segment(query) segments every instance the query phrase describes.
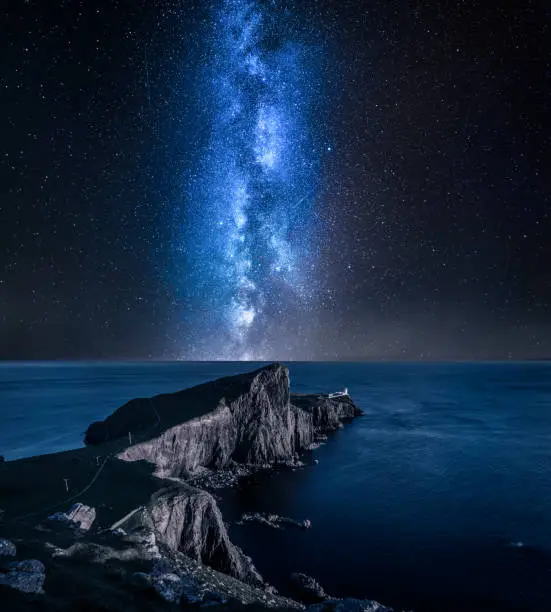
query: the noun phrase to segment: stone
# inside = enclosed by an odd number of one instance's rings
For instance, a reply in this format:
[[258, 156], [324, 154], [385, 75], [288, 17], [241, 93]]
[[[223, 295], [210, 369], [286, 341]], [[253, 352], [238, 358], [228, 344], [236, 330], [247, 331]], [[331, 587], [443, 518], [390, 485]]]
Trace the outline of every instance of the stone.
[[0, 573], [0, 584], [19, 590], [26, 593], [42, 594], [44, 592], [42, 588], [45, 580], [45, 566], [38, 560], [31, 559], [7, 564], [7, 572]]
[[100, 444], [105, 441], [127, 437], [129, 431], [134, 431], [137, 440], [141, 431], [149, 431], [157, 422], [158, 432], [144, 441], [128, 445], [117, 457], [127, 461], [145, 460], [156, 465], [156, 475], [161, 477], [188, 478], [206, 468], [219, 470], [240, 464], [246, 466], [258, 466], [278, 464], [299, 465], [297, 455], [308, 448], [321, 433], [337, 429], [341, 421], [362, 414], [348, 396], [332, 399], [322, 395], [291, 395], [288, 369], [280, 364], [273, 364], [250, 373], [220, 379], [175, 393], [160, 395], [153, 398], [132, 400], [118, 409], [104, 421], [91, 424], [84, 439], [87, 444]]
[[[152, 496], [149, 503], [137, 512], [133, 513], [123, 525], [125, 531], [129, 531], [133, 539], [143, 547], [153, 549], [157, 544], [166, 547], [170, 550], [182, 552], [193, 559], [245, 582], [259, 586], [263, 584], [263, 580], [250, 559], [236, 546], [231, 542], [220, 510], [213, 496], [209, 493], [183, 483], [175, 483], [160, 490]], [[152, 541], [146, 542], [149, 537]]]
[[386, 607], [379, 603], [373, 600], [362, 600], [351, 598], [347, 598], [343, 599], [326, 599], [324, 602], [307, 606], [306, 612], [393, 612], [393, 609]]
[[316, 603], [325, 600], [328, 596], [318, 582], [312, 577], [302, 573], [292, 573], [291, 578], [292, 588], [296, 595], [296, 597], [305, 603]]
[[84, 531], [88, 531], [94, 522], [96, 517], [96, 513], [95, 509], [80, 503], [76, 503], [70, 508], [68, 512], [58, 512], [48, 517], [51, 520], [56, 520], [64, 522], [71, 523], [75, 526]]
[[16, 556], [16, 548], [15, 544], [10, 541], [6, 539], [0, 539], [0, 556]]
[[305, 529], [311, 528], [311, 521], [308, 519], [301, 521], [275, 514], [263, 513], [246, 513], [242, 515], [239, 525], [248, 522], [254, 522], [274, 528], [279, 529], [285, 524]]
[[183, 592], [183, 586], [180, 578], [178, 575], [171, 573], [163, 573], [163, 574], [152, 575], [152, 581], [155, 591], [166, 601], [170, 603], [180, 603]]

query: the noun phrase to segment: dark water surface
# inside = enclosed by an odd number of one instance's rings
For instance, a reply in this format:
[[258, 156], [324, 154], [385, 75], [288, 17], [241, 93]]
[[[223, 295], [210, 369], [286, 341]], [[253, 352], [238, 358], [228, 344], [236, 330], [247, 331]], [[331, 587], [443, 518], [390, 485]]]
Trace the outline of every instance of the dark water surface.
[[[424, 612], [521, 612], [551, 612], [551, 363], [535, 363], [419, 364], [289, 363], [293, 391], [329, 391], [345, 387], [366, 414], [332, 436], [327, 444], [304, 457], [309, 464], [315, 456], [320, 462], [301, 470], [260, 476], [239, 490], [224, 492], [222, 505], [227, 519], [237, 518], [243, 511], [268, 511], [313, 521], [311, 530], [273, 530], [257, 525], [231, 526], [231, 537], [252, 556], [264, 577], [284, 590], [292, 570], [314, 575], [331, 594], [374, 598], [393, 606]], [[256, 368], [256, 364], [230, 363], [51, 363], [47, 364], [0, 364], [0, 453], [10, 459], [71, 448], [81, 444], [82, 433], [91, 421], [101, 419], [130, 398], [177, 390], [217, 377]]]

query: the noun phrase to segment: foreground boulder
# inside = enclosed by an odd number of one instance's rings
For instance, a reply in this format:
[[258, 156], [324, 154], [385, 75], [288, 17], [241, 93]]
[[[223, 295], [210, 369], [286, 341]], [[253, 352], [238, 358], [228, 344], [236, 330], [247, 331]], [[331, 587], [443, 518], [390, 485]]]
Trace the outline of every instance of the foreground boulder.
[[0, 585], [5, 585], [23, 592], [28, 593], [40, 594], [43, 593], [43, 586], [45, 578], [45, 568], [41, 561], [30, 559], [32, 560], [15, 561], [7, 564], [4, 571], [0, 571]]
[[291, 581], [294, 593], [295, 593], [297, 598], [305, 603], [317, 603], [322, 601], [329, 597], [320, 584], [312, 577], [299, 572], [291, 574]]
[[9, 540], [5, 539], [0, 539], [0, 557], [5, 556], [16, 556], [16, 547], [14, 543]]
[[263, 585], [262, 578], [254, 566], [250, 558], [245, 555], [242, 550], [230, 541], [221, 512], [212, 495], [205, 491], [180, 483], [162, 489], [150, 499], [148, 504], [140, 508], [125, 520], [117, 522], [116, 528], [128, 532], [154, 533], [157, 542], [171, 550], [181, 552], [193, 559], [250, 584]]
[[386, 607], [379, 603], [373, 600], [362, 600], [351, 598], [346, 598], [344, 599], [328, 599], [321, 603], [309, 606], [306, 608], [306, 612], [393, 612], [393, 609]]
[[68, 512], [59, 512], [47, 517], [51, 520], [57, 520], [72, 524], [82, 530], [87, 531], [90, 529], [96, 518], [96, 513], [95, 509], [80, 503], [76, 503], [70, 508]]

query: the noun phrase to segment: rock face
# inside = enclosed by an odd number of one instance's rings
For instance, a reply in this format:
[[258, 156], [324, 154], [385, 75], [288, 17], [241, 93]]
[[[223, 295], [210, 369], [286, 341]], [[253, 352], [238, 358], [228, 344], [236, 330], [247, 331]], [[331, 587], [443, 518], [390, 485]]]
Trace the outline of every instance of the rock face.
[[306, 612], [394, 612], [391, 608], [386, 607], [379, 603], [373, 600], [362, 600], [351, 598], [346, 598], [344, 599], [328, 599], [321, 603], [309, 606], [306, 608]]
[[312, 577], [302, 573], [295, 573], [291, 575], [292, 585], [298, 599], [306, 603], [316, 603], [321, 602], [328, 597], [321, 585]]
[[88, 531], [94, 522], [96, 517], [96, 513], [95, 509], [80, 503], [76, 503], [66, 513], [62, 512], [55, 513], [48, 518], [51, 520], [58, 520], [73, 524], [77, 527], [84, 531]]
[[141, 508], [125, 521], [117, 523], [117, 528], [132, 532], [145, 530], [155, 534], [157, 542], [171, 550], [181, 552], [193, 559], [250, 584], [262, 585], [263, 581], [249, 557], [230, 541], [223, 518], [214, 498], [208, 492], [180, 483], [163, 489], [153, 496], [148, 505]]
[[[333, 399], [320, 395], [290, 395], [289, 369], [277, 363], [249, 373], [221, 379], [183, 391], [130, 402], [120, 408], [104, 421], [92, 424], [86, 434], [85, 443], [98, 444], [108, 440], [125, 439], [130, 431], [139, 442], [128, 446], [116, 455], [120, 459], [131, 462], [144, 460], [156, 466], [155, 476], [182, 481], [208, 470], [231, 470], [238, 466], [264, 466], [279, 463], [295, 463], [300, 452], [310, 447], [318, 436], [339, 427], [343, 420], [362, 413], [347, 396]], [[154, 531], [160, 542], [214, 568], [252, 584], [261, 584], [262, 580], [252, 563], [229, 539], [220, 512], [212, 495], [181, 483], [176, 487], [164, 489], [154, 496], [143, 510], [133, 513], [132, 521]], [[127, 530], [128, 526], [119, 520], [115, 527]]]
[[43, 586], [45, 578], [45, 567], [39, 560], [32, 559], [15, 562], [11, 562], [6, 565], [6, 571], [0, 572], [0, 584], [2, 584], [26, 593], [33, 593], [38, 594], [43, 593]]
[[[238, 473], [243, 468], [296, 463], [299, 453], [310, 447], [323, 433], [339, 428], [344, 420], [362, 414], [349, 397], [331, 399], [322, 395], [291, 395], [288, 369], [277, 363], [250, 373], [224, 378], [179, 392], [128, 402], [103, 421], [94, 423], [86, 431], [85, 442], [90, 446], [113, 440], [135, 439], [115, 456], [126, 462], [145, 461], [155, 465], [155, 476], [174, 481], [152, 495], [144, 504], [113, 524], [111, 528], [128, 533], [150, 533], [158, 546], [183, 554], [192, 559], [252, 585], [264, 585], [250, 558], [230, 541], [221, 513], [213, 497], [205, 491], [192, 486], [185, 481], [209, 473]], [[166, 600], [175, 601], [182, 599], [186, 586], [167, 571], [150, 578]], [[68, 520], [90, 526], [95, 518], [91, 508], [77, 507], [67, 514]], [[277, 517], [277, 525], [285, 523], [308, 527], [309, 523]]]
[[[127, 448], [117, 456], [126, 461], [146, 460], [157, 465], [157, 476], [184, 478], [194, 474], [201, 468], [225, 468], [235, 463], [250, 465], [261, 465], [293, 461], [299, 453], [309, 447], [314, 441], [316, 434], [336, 429], [344, 419], [358, 416], [361, 412], [348, 397], [332, 399], [319, 395], [291, 395], [288, 368], [275, 364], [248, 374], [225, 378], [174, 394], [158, 396], [152, 400], [162, 433]], [[139, 400], [142, 404], [126, 404], [103, 422], [94, 424], [88, 429], [85, 440], [89, 444], [99, 443], [108, 439], [121, 438], [134, 428], [144, 427], [145, 411], [137, 409], [147, 400]], [[196, 405], [213, 406], [212, 410], [185, 421], [185, 415], [198, 413]], [[150, 425], [154, 414], [150, 406]]]
[[284, 525], [289, 525], [303, 529], [307, 529], [311, 527], [311, 522], [307, 519], [301, 521], [275, 514], [259, 513], [246, 513], [243, 514], [239, 523], [254, 522], [276, 529], [280, 529]]
[[0, 556], [16, 556], [16, 546], [10, 540], [4, 539], [0, 539]]

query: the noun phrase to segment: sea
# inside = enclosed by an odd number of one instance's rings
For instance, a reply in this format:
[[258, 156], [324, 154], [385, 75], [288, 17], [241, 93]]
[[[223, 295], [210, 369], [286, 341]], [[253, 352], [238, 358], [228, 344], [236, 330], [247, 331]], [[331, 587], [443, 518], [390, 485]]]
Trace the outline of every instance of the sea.
[[[290, 363], [291, 385], [294, 392], [330, 392], [345, 388], [365, 414], [331, 435], [324, 445], [304, 455], [304, 468], [259, 473], [234, 489], [217, 492], [233, 541], [252, 557], [263, 576], [283, 593], [289, 592], [289, 574], [299, 571], [315, 577], [330, 595], [374, 599], [396, 609], [426, 612], [551, 612], [551, 362], [459, 363]], [[79, 447], [88, 423], [105, 417], [129, 399], [180, 390], [212, 379], [258, 368], [261, 363], [119, 362], [0, 363], [0, 454], [9, 460]], [[310, 519], [312, 527], [306, 531], [290, 527], [278, 530], [255, 524], [237, 525], [241, 513], [255, 511], [276, 513], [299, 520]]]

